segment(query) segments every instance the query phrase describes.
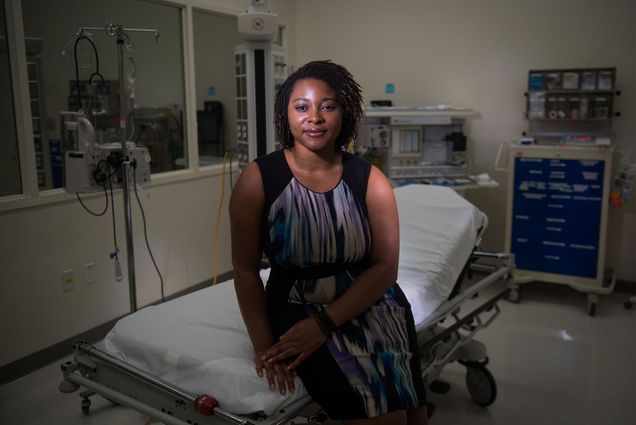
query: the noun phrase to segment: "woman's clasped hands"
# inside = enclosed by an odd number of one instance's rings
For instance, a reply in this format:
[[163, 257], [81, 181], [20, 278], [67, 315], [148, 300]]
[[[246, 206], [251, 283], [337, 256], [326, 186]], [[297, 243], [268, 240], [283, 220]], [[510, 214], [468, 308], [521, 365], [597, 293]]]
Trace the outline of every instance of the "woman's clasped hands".
[[313, 317], [309, 317], [298, 322], [289, 329], [280, 337], [279, 341], [265, 352], [255, 352], [256, 373], [262, 377], [264, 371], [271, 391], [274, 391], [278, 387], [281, 394], [285, 396], [287, 389], [292, 393], [296, 390], [294, 384], [295, 368], [325, 342], [326, 337]]

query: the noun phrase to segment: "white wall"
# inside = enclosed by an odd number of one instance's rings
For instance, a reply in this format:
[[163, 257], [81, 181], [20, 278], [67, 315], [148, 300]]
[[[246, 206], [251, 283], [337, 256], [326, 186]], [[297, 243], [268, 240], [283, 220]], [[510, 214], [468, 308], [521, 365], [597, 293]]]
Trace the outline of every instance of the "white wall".
[[[108, 255], [113, 251], [113, 237], [110, 213], [98, 218], [87, 214], [71, 195], [64, 202], [0, 213], [0, 250], [2, 254], [2, 284], [0, 288], [0, 333], [6, 338], [0, 351], [0, 366], [64, 340], [127, 313], [130, 309], [126, 263], [127, 256], [121, 190], [115, 197], [118, 241], [124, 277], [122, 281], [114, 280], [114, 266]], [[220, 176], [207, 176], [192, 180], [153, 186], [140, 193], [147, 220], [148, 235], [152, 250], [164, 278], [165, 294], [170, 295], [211, 278], [212, 271], [216, 213], [220, 195]], [[160, 299], [160, 283], [145, 246], [142, 223], [138, 206], [133, 198], [135, 266], [136, 270], [138, 306], [143, 306]], [[231, 258], [229, 252], [229, 219], [227, 213], [229, 182], [226, 178], [226, 194], [221, 223], [219, 258], [220, 273], [231, 271]], [[63, 293], [61, 270], [74, 269], [74, 290]], [[83, 265], [95, 263], [97, 282], [85, 284]], [[104, 207], [104, 195], [93, 197], [85, 203], [96, 212]]]
[[[296, 4], [296, 36], [294, 44], [298, 66], [313, 59], [331, 59], [346, 66], [361, 84], [367, 102], [372, 99], [392, 99], [396, 105], [412, 105], [452, 101], [475, 109], [479, 115], [470, 121], [466, 129], [474, 144], [475, 170], [487, 172], [502, 184], [498, 189], [468, 192], [467, 197], [488, 214], [492, 223], [485, 239], [485, 248], [503, 250], [505, 229], [506, 173], [494, 172], [493, 163], [500, 144], [520, 137], [527, 124], [524, 118], [525, 99], [523, 94], [527, 87], [527, 71], [532, 69], [616, 66], [618, 70], [617, 84], [623, 94], [617, 101], [617, 110], [622, 111], [623, 117], [616, 120], [617, 146], [622, 149], [631, 147], [636, 160], [636, 58], [636, 3], [632, 0], [562, 0], [558, 1], [462, 0], [327, 0], [319, 1], [299, 0]], [[636, 192], [631, 203], [612, 212], [608, 258], [608, 263], [618, 268], [620, 278], [636, 282], [636, 264], [632, 258], [636, 248], [635, 228]], [[384, 93], [385, 83], [395, 83], [396, 92], [390, 96]]]

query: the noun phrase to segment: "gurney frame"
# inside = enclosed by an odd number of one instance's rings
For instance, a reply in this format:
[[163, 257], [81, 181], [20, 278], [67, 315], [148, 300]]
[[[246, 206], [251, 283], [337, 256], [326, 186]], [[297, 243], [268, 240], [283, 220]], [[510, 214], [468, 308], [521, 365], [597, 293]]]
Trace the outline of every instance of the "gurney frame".
[[[60, 391], [68, 393], [76, 391], [82, 386], [88, 390], [81, 392], [83, 413], [88, 415], [90, 408], [90, 396], [98, 394], [114, 403], [127, 406], [167, 425], [215, 425], [230, 424], [253, 425], [282, 425], [300, 417], [303, 423], [321, 423], [325, 418], [318, 408], [312, 410], [312, 400], [308, 396], [297, 401], [269, 417], [257, 414], [248, 416], [235, 414], [221, 408], [213, 397], [206, 395], [194, 395], [120, 360], [92, 345], [79, 341], [73, 345], [73, 359], [61, 364], [63, 380], [59, 387]], [[508, 285], [494, 296], [463, 316], [459, 314], [461, 304], [496, 281], [510, 278], [514, 267], [514, 260], [511, 254], [473, 252], [466, 269], [489, 271], [488, 275], [459, 293], [443, 304], [417, 329], [423, 361], [423, 374], [427, 382], [434, 382], [446, 363], [457, 360], [465, 364], [469, 371], [483, 371], [487, 362], [485, 351], [473, 337], [479, 330], [489, 325], [499, 313], [498, 301], [510, 293]], [[491, 394], [474, 394], [469, 385], [469, 392], [480, 405], [487, 405], [495, 401]], [[486, 266], [475, 263], [476, 259], [485, 257], [504, 261], [504, 266]], [[452, 324], [445, 328], [440, 325], [448, 320], [453, 320]], [[494, 386], [494, 380], [488, 371], [489, 378]], [[486, 320], [482, 319], [483, 314], [489, 314]], [[306, 412], [318, 412], [316, 416]], [[469, 344], [478, 344], [476, 349]]]
[[[464, 273], [471, 271], [488, 272], [481, 280], [462, 290], [442, 305], [418, 327], [418, 340], [424, 378], [432, 391], [443, 393], [449, 391], [449, 384], [436, 380], [447, 363], [457, 361], [466, 367], [466, 378], [467, 388], [474, 401], [481, 406], [488, 406], [495, 401], [497, 394], [496, 382], [487, 367], [489, 361], [485, 345], [474, 339], [475, 334], [489, 325], [501, 313], [498, 303], [501, 299], [509, 297], [513, 286], [514, 256], [510, 254], [475, 251], [458, 280], [457, 287], [461, 288]], [[466, 300], [476, 297], [480, 292], [499, 280], [505, 280], [507, 284], [488, 299], [463, 315], [460, 308]], [[482, 258], [495, 259], [499, 266], [480, 264], [476, 262]]]

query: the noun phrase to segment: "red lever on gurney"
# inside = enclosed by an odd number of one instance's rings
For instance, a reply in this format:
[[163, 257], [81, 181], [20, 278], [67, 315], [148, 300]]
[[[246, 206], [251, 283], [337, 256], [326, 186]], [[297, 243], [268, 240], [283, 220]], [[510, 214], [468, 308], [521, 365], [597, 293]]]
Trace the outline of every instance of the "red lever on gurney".
[[218, 407], [218, 401], [214, 398], [210, 396], [206, 395], [202, 395], [197, 397], [194, 403], [196, 410], [200, 413], [207, 416], [211, 416], [213, 413], [215, 408]]

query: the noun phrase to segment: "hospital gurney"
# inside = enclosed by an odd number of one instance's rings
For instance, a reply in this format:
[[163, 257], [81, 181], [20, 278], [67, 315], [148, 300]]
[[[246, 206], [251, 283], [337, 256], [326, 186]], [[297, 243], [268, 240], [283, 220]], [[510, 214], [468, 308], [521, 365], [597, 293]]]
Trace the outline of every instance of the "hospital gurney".
[[[297, 377], [295, 393], [283, 395], [269, 390], [265, 379], [257, 376], [254, 370], [251, 344], [241, 316], [231, 280], [178, 298], [163, 304], [144, 308], [120, 320], [102, 342], [92, 345], [82, 342], [74, 343], [74, 358], [61, 365], [64, 378], [59, 390], [69, 393], [83, 387], [89, 390], [82, 393], [82, 410], [88, 415], [91, 394], [96, 393], [116, 403], [128, 406], [166, 424], [285, 424], [300, 416], [307, 422], [321, 422], [309, 396]], [[412, 307], [421, 350], [424, 375], [427, 382], [433, 382], [448, 362], [460, 359], [467, 367], [469, 378], [475, 381], [468, 390], [478, 403], [486, 405], [494, 401], [494, 381], [486, 368], [487, 357], [483, 345], [474, 340], [474, 335], [495, 318], [499, 311], [496, 303], [509, 292], [505, 287], [490, 299], [462, 316], [460, 308], [465, 301], [497, 280], [506, 279], [512, 270], [512, 258], [504, 254], [476, 253], [475, 247], [487, 223], [486, 216], [450, 189], [432, 186], [413, 185], [395, 189], [400, 221], [400, 241], [401, 247], [398, 281]], [[491, 273], [466, 289], [458, 283], [477, 257], [493, 257], [504, 262], [499, 266], [483, 266]], [[265, 281], [269, 271], [264, 269], [261, 273]], [[486, 395], [480, 394], [486, 383]]]

